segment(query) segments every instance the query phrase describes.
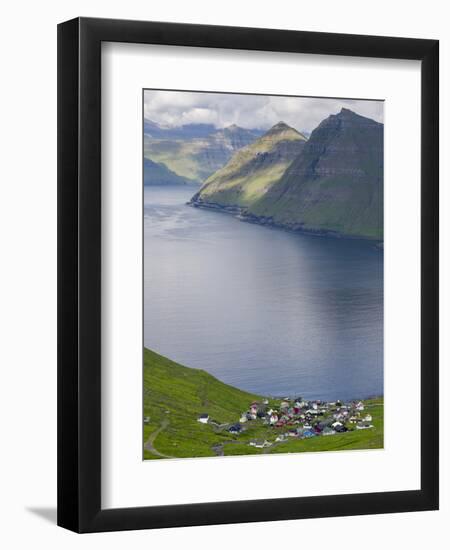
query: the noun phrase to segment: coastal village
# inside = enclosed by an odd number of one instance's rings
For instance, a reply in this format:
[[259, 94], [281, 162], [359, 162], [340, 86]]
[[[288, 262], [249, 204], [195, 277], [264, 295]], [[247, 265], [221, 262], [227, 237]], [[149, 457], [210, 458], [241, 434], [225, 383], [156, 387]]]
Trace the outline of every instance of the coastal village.
[[200, 423], [211, 425], [220, 431], [226, 430], [230, 435], [237, 436], [245, 433], [254, 424], [262, 425], [270, 429], [265, 433], [272, 434], [264, 439], [250, 439], [246, 444], [257, 449], [265, 449], [293, 439], [307, 439], [320, 436], [330, 436], [356, 430], [369, 430], [373, 428], [372, 415], [366, 410], [363, 401], [344, 402], [307, 401], [300, 398], [295, 399], [285, 398], [286, 399], [269, 402], [267, 398], [261, 402], [251, 402], [247, 411], [242, 412], [237, 422], [230, 424], [224, 424], [220, 425], [206, 413], [200, 414], [197, 419]]
[[286, 398], [248, 393], [222, 382], [205, 371], [185, 367], [148, 349], [144, 349], [144, 414], [143, 419], [144, 459], [251, 455], [349, 450], [360, 449], [382, 449], [384, 445], [383, 430], [383, 396], [375, 396], [364, 399], [326, 401], [303, 398], [297, 394]]

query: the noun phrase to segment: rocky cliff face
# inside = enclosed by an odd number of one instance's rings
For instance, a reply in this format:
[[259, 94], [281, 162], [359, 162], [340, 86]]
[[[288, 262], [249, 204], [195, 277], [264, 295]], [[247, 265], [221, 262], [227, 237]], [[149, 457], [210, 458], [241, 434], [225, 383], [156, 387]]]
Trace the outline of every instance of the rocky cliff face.
[[255, 221], [296, 229], [321, 233], [333, 233], [379, 239], [383, 239], [383, 125], [343, 108], [339, 114], [329, 116], [313, 132], [301, 152], [279, 180], [257, 201], [249, 205], [246, 216]]
[[258, 139], [235, 153], [224, 167], [217, 171], [206, 180], [202, 188], [192, 199], [191, 203], [198, 206], [223, 207], [237, 209], [246, 208], [260, 200], [269, 190], [273, 184], [279, 180], [287, 168], [300, 152], [307, 140], [304, 136], [284, 123], [280, 122]]

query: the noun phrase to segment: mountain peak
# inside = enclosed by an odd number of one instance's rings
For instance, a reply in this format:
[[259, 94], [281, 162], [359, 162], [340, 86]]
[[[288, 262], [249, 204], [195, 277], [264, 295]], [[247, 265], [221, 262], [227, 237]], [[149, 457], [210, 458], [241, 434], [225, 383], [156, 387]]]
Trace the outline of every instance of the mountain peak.
[[362, 116], [348, 108], [342, 107], [340, 112], [334, 116], [338, 118], [346, 120], [351, 120], [366, 119], [366, 117]]
[[329, 115], [326, 119], [324, 119], [314, 131], [315, 132], [322, 129], [333, 128], [343, 130], [354, 127], [379, 127], [383, 124], [372, 119], [357, 113], [348, 108], [342, 107], [338, 113]]
[[280, 121], [269, 129], [262, 137], [262, 139], [269, 137], [272, 138], [276, 137], [281, 140], [290, 140], [294, 139], [306, 140], [306, 138], [299, 132], [295, 129], [288, 125], [284, 122]]
[[279, 121], [278, 123], [273, 126], [270, 130], [273, 131], [283, 131], [291, 129], [294, 129], [289, 126], [283, 121]]

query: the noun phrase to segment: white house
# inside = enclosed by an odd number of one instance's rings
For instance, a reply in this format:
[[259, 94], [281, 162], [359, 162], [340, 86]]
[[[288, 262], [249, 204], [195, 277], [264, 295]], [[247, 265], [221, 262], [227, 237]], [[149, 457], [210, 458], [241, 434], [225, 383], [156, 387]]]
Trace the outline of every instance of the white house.
[[272, 413], [270, 416], [269, 420], [270, 424], [274, 424], [278, 422], [279, 419], [277, 414]]
[[266, 440], [254, 440], [250, 442], [249, 445], [253, 446], [256, 448], [261, 448], [270, 447], [272, 444]]
[[358, 424], [356, 425], [356, 429], [361, 430], [373, 428], [373, 425], [366, 423], [368, 424]]
[[199, 415], [198, 419], [197, 417], [198, 422], [205, 424], [207, 424], [209, 420], [209, 415], [206, 413], [202, 413], [204, 414]]

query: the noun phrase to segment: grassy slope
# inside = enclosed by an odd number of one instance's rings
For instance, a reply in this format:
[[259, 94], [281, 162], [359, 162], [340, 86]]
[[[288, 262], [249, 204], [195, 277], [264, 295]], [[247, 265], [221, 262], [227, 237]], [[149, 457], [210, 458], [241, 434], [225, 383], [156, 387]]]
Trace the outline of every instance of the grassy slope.
[[[250, 439], [263, 438], [273, 442], [279, 431], [265, 425], [260, 421], [249, 422], [245, 425], [246, 431], [238, 436], [231, 435], [226, 431], [226, 427], [218, 428], [210, 424], [204, 425], [197, 421], [198, 415], [205, 412], [220, 424], [227, 424], [235, 422], [239, 419], [240, 413], [246, 410], [251, 402], [262, 397], [245, 392], [223, 383], [204, 371], [185, 367], [145, 348], [144, 353], [144, 416], [150, 417], [150, 422], [144, 425], [144, 443], [155, 431], [164, 426], [153, 441], [154, 448], [160, 453], [173, 457], [192, 457], [215, 456], [212, 446], [222, 443], [224, 455], [262, 454], [263, 450], [248, 446]], [[374, 429], [318, 437], [307, 440], [293, 440], [265, 449], [264, 452], [276, 453], [371, 448], [381, 448], [383, 444], [383, 401], [380, 399], [366, 402], [367, 411], [373, 415]], [[144, 459], [152, 459], [159, 457], [144, 449]], [[276, 407], [278, 402], [271, 400], [270, 406]]]
[[[259, 397], [242, 391], [223, 383], [204, 371], [185, 367], [145, 348], [144, 353], [144, 416], [150, 416], [150, 423], [144, 425], [144, 441], [167, 419], [169, 424], [157, 437], [154, 444], [158, 451], [173, 456], [181, 457], [204, 456], [215, 456], [210, 447], [216, 443], [229, 438], [227, 432], [216, 434], [211, 426], [202, 424], [197, 421], [198, 414], [207, 413], [220, 423], [235, 422], [240, 411], [246, 410], [251, 402]], [[153, 458], [154, 456], [145, 451], [144, 458]]]
[[301, 145], [306, 141], [303, 135], [288, 126], [280, 131], [270, 131], [253, 143], [236, 152], [226, 165], [208, 178], [199, 193], [200, 199], [205, 202], [217, 203], [223, 206], [248, 206], [258, 200], [273, 184], [279, 180], [300, 150]]

